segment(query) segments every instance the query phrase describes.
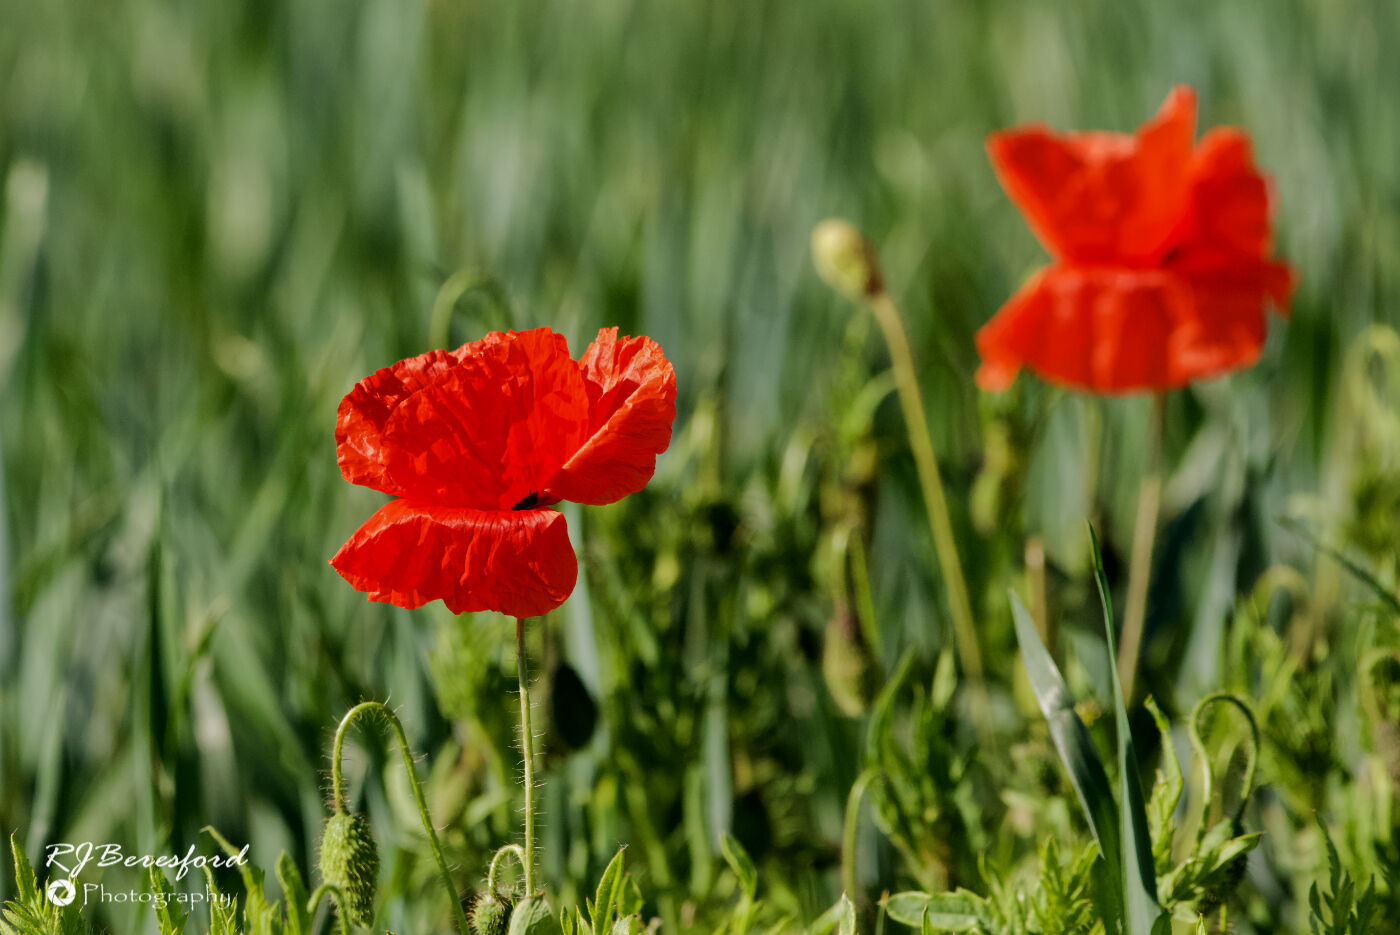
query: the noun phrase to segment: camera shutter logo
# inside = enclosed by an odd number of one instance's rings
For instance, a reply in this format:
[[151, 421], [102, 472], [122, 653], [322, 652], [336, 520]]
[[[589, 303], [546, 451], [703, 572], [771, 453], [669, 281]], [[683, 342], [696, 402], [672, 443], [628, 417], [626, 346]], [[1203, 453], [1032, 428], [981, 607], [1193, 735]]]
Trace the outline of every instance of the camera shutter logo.
[[69, 905], [76, 897], [76, 888], [70, 879], [55, 879], [50, 882], [46, 889], [47, 896], [52, 903], [61, 907]]

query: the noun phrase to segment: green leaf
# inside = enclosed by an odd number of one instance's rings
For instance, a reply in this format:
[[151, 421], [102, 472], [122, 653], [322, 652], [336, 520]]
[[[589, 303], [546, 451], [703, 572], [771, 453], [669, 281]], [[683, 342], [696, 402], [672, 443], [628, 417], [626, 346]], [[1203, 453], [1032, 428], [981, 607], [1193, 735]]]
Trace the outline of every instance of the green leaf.
[[897, 695], [912, 672], [916, 654], [912, 648], [905, 651], [888, 683], [881, 691], [872, 707], [870, 719], [866, 730], [865, 765], [869, 767], [879, 767], [882, 762], [882, 753], [883, 743], [890, 731], [893, 720], [893, 707]]
[[598, 885], [594, 902], [589, 907], [590, 920], [595, 935], [602, 935], [609, 932], [616, 917], [617, 904], [624, 877], [623, 869], [625, 847], [619, 849], [606, 868]]
[[222, 894], [218, 888], [211, 868], [206, 864], [203, 868], [210, 897], [209, 907], [210, 911], [210, 922], [209, 935], [237, 935], [236, 912], [236, 902], [225, 903], [223, 900], [212, 898]]
[[1013, 590], [1011, 600], [1016, 633], [1029, 679], [1043, 714], [1048, 722], [1053, 742], [1065, 766], [1103, 858], [1115, 866], [1118, 862], [1118, 812], [1105, 770], [1086, 728], [1075, 711], [1073, 700], [1061, 674], [1043, 643], [1029, 613]]
[[281, 886], [286, 907], [287, 931], [290, 935], [310, 935], [310, 918], [306, 908], [308, 895], [303, 879], [295, 863], [284, 850], [279, 856], [275, 869], [277, 878]]
[[547, 900], [540, 896], [529, 896], [517, 903], [512, 912], [507, 935], [562, 935], [560, 927]]
[[644, 906], [645, 900], [638, 885], [630, 875], [625, 875], [623, 879], [617, 903], [617, 911], [622, 915], [640, 915]]
[[1139, 777], [1139, 768], [1116, 665], [1115, 631], [1111, 600], [1097, 537], [1091, 525], [1089, 531], [1094, 572], [1102, 606], [1109, 661], [1110, 678], [1117, 729], [1120, 796], [1121, 861], [1124, 899], [1124, 935], [1150, 935], [1165, 916], [1157, 901], [1154, 861], [1145, 807]]
[[1332, 559], [1359, 581], [1367, 586], [1392, 612], [1400, 614], [1400, 597], [1383, 583], [1373, 574], [1348, 557], [1342, 552], [1324, 542], [1301, 522], [1292, 518], [1285, 517], [1279, 520], [1281, 525], [1307, 541], [1318, 551]]
[[1183, 790], [1183, 773], [1173, 745], [1169, 723], [1154, 700], [1149, 696], [1145, 703], [1155, 722], [1161, 738], [1162, 754], [1162, 765], [1150, 794], [1147, 807], [1155, 866], [1158, 874], [1166, 872], [1170, 868], [1172, 839], [1174, 824], [1172, 820]]
[[1168, 903], [1175, 904], [1196, 898], [1204, 890], [1220, 882], [1227, 874], [1227, 867], [1238, 857], [1248, 852], [1258, 845], [1263, 833], [1255, 832], [1218, 841], [1217, 829], [1229, 830], [1229, 823], [1221, 823], [1204, 839], [1198, 853], [1181, 864], [1162, 877], [1158, 888], [1159, 898]]
[[[238, 867], [246, 890], [245, 918], [252, 919], [261, 915], [264, 909], [269, 906], [263, 890], [264, 873], [261, 869], [248, 861]], [[212, 826], [204, 826], [203, 831], [211, 836], [228, 857], [235, 858], [242, 852], [233, 845]]]
[[737, 839], [727, 832], [723, 832], [720, 841], [721, 852], [738, 879], [743, 892], [751, 900], [755, 898], [757, 887], [757, 872], [750, 856]]
[[12, 833], [10, 842], [15, 869], [15, 879], [17, 890], [17, 901], [26, 905], [32, 905], [37, 897], [37, 882], [34, 872], [25, 852], [17, 839], [16, 835]]
[[188, 915], [175, 898], [175, 893], [163, 871], [155, 867], [150, 867], [149, 874], [152, 894], [157, 897], [153, 901], [155, 914], [160, 935], [181, 935]]
[[855, 927], [855, 908], [844, 892], [837, 902], [827, 910], [807, 928], [806, 935], [829, 935], [833, 930], [839, 935], [854, 935]]
[[915, 891], [907, 891], [888, 896], [883, 903], [886, 913], [897, 922], [926, 931], [930, 926], [934, 931], [953, 932], [971, 932], [991, 925], [986, 903], [982, 898], [966, 890], [958, 890], [950, 893], [931, 894]]

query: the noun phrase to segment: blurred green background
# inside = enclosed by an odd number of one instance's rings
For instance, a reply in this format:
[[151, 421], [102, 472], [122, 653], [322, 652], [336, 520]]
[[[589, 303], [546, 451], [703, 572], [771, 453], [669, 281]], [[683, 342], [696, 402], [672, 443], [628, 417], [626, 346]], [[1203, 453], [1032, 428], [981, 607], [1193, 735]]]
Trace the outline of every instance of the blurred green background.
[[[1262, 362], [1249, 372], [1172, 395], [1167, 406], [1164, 515], [1141, 683], [1175, 714], [1230, 676], [1219, 648], [1237, 596], [1279, 562], [1307, 576], [1317, 632], [1349, 632], [1344, 602], [1357, 583], [1278, 518], [1291, 515], [1395, 587], [1398, 433], [1375, 323], [1400, 319], [1400, 8], [1392, 2], [742, 2], [79, 2], [2, 0], [0, 39], [0, 822], [35, 854], [52, 841], [120, 841], [139, 851], [182, 850], [210, 823], [269, 867], [282, 847], [308, 868], [322, 818], [329, 733], [350, 703], [386, 696], [406, 721], [465, 891], [517, 826], [510, 629], [490, 614], [455, 621], [440, 605], [412, 613], [365, 603], [325, 562], [382, 498], [343, 482], [334, 462], [334, 408], [358, 378], [394, 360], [496, 328], [552, 325], [580, 352], [600, 325], [655, 337], [675, 363], [681, 395], [674, 442], [649, 490], [617, 506], [569, 512], [584, 575], [571, 602], [531, 630], [546, 736], [544, 841], [546, 875], [567, 899], [626, 841], [652, 911], [687, 927], [727, 892], [714, 834], [730, 827], [755, 855], [776, 902], [810, 916], [836, 898], [842, 813], [861, 755], [868, 697], [907, 649], [925, 683], [949, 639], [947, 615], [883, 344], [863, 313], [831, 294], [810, 270], [808, 234], [828, 214], [853, 218], [877, 243], [913, 342], [976, 607], [1000, 728], [974, 742], [965, 718], [944, 725], [951, 742], [1005, 764], [1036, 723], [1020, 689], [1005, 588], [1021, 584], [1025, 541], [1037, 536], [1049, 555], [1049, 599], [1067, 648], [1093, 642], [1083, 521], [1097, 522], [1121, 588], [1146, 430], [1146, 399], [1100, 401], [1049, 389], [1027, 376], [1001, 397], [975, 391], [973, 333], [1044, 256], [992, 175], [981, 145], [987, 132], [1020, 121], [1131, 130], [1181, 81], [1199, 90], [1202, 123], [1245, 126], [1277, 195], [1278, 250], [1301, 274], [1290, 320], [1275, 319]], [[397, 761], [359, 734], [349, 774], [386, 847], [387, 923], [422, 932], [445, 920]], [[976, 860], [1008, 812], [1001, 787], [1066, 789], [1041, 738], [1031, 779], [926, 754], [969, 797], [923, 816], [957, 854], [924, 854], [928, 881], [976, 886]], [[863, 882], [877, 893], [913, 872], [865, 816]], [[871, 601], [846, 580], [853, 541], [870, 561]], [[1006, 860], [1032, 846], [1043, 824], [997, 840]], [[1256, 883], [1287, 894], [1288, 861], [1272, 860]], [[93, 916], [128, 932], [145, 925], [129, 910]], [[1363, 755], [1355, 737], [1319, 770]]]

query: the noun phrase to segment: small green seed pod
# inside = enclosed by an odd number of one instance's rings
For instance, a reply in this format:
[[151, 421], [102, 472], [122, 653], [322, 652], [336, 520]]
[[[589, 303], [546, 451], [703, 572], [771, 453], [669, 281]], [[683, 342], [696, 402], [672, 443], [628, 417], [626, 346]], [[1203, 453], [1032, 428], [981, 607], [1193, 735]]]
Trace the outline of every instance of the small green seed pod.
[[470, 923], [474, 935], [507, 935], [513, 905], [509, 899], [503, 901], [489, 891], [480, 895], [471, 908]]
[[326, 822], [321, 841], [319, 867], [323, 882], [339, 887], [346, 901], [340, 907], [352, 924], [368, 927], [373, 921], [375, 892], [379, 867], [377, 850], [368, 819], [363, 815], [338, 811]]

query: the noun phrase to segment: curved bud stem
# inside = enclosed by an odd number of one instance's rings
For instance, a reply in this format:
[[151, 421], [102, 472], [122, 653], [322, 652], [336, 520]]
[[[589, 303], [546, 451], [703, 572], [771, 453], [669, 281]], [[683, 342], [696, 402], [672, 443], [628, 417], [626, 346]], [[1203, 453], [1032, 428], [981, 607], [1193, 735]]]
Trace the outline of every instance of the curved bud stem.
[[344, 739], [350, 724], [363, 713], [376, 713], [388, 722], [396, 738], [420, 818], [426, 833], [430, 850], [438, 867], [441, 880], [451, 902], [458, 930], [463, 935], [468, 935], [468, 926], [455, 885], [448, 869], [437, 834], [430, 817], [425, 797], [416, 772], [413, 754], [401, 722], [387, 705], [376, 701], [367, 701], [352, 707], [342, 719], [337, 729], [332, 749], [332, 807], [337, 813], [345, 810], [345, 800], [342, 761]]
[[1202, 798], [1202, 817], [1197, 833], [1198, 846], [1207, 829], [1206, 824], [1214, 792], [1214, 779], [1209, 754], [1201, 734], [1202, 715], [1211, 704], [1221, 703], [1231, 705], [1241, 713], [1247, 722], [1250, 734], [1250, 740], [1239, 799], [1231, 820], [1238, 823], [1253, 791], [1260, 744], [1260, 731], [1255, 717], [1249, 705], [1237, 696], [1228, 692], [1217, 692], [1202, 698], [1193, 710], [1189, 725], [1189, 738], [1197, 756], [1201, 759], [1203, 775]]
[[493, 857], [489, 867], [486, 886], [489, 893], [496, 898], [503, 901], [507, 897], [500, 891], [497, 880], [499, 870], [506, 857], [514, 857], [523, 869], [525, 865], [525, 850], [518, 844], [509, 844], [499, 849]]

